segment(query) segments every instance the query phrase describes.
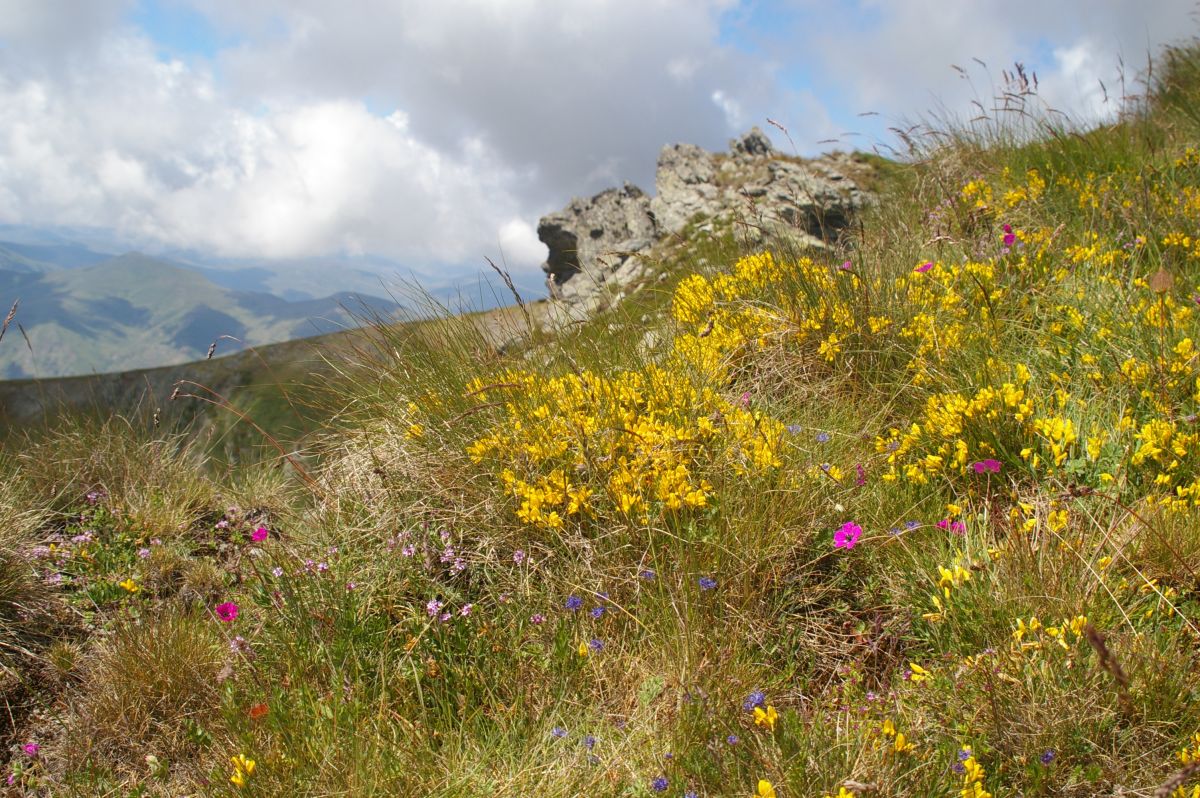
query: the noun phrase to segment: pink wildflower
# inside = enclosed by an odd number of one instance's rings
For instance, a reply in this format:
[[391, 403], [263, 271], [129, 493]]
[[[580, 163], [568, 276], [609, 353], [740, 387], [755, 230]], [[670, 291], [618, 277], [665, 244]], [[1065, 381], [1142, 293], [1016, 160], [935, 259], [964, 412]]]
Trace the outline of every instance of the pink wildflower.
[[23, 745], [22, 750], [26, 755], [32, 758], [37, 756], [40, 750], [40, 745], [36, 743], [31, 742]]
[[986, 472], [995, 473], [999, 473], [1002, 464], [998, 460], [990, 458], [973, 463], [972, 467], [976, 473], [981, 474]]
[[215, 613], [220, 620], [224, 622], [233, 622], [238, 616], [239, 612], [239, 608], [237, 604], [232, 602], [225, 602], [218, 605], [214, 608]]
[[925, 273], [933, 268], [933, 262], [926, 262], [915, 268], [914, 272], [921, 273]]
[[1010, 224], [1004, 224], [1003, 229], [1005, 234], [1003, 238], [1003, 243], [1005, 247], [1012, 247], [1016, 241], [1016, 237]]
[[851, 549], [854, 547], [862, 533], [862, 528], [857, 524], [853, 522], [846, 522], [843, 526], [836, 531], [834, 535], [834, 546], [842, 548]]
[[264, 526], [258, 526], [251, 534], [251, 540], [256, 543], [261, 542], [267, 539], [269, 535], [269, 530]]

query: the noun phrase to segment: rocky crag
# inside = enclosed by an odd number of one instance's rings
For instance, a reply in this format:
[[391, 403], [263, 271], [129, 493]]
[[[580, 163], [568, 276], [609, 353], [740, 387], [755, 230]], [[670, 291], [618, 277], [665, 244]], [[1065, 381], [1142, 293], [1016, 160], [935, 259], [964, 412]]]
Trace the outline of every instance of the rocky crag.
[[564, 209], [541, 218], [537, 235], [550, 251], [544, 267], [552, 303], [559, 312], [550, 316], [571, 319], [586, 318], [623, 297], [625, 292], [648, 276], [647, 256], [656, 242], [680, 234], [690, 223], [738, 225], [739, 232], [753, 240], [767, 233], [789, 235], [804, 244], [820, 247], [849, 223], [854, 214], [870, 200], [849, 174], [862, 168], [850, 155], [835, 154], [808, 161], [780, 155], [762, 131], [757, 128], [730, 142], [729, 153], [711, 153], [695, 145], [679, 144], [663, 147], [658, 160], [654, 198], [632, 185], [609, 189], [589, 198], [575, 199]]

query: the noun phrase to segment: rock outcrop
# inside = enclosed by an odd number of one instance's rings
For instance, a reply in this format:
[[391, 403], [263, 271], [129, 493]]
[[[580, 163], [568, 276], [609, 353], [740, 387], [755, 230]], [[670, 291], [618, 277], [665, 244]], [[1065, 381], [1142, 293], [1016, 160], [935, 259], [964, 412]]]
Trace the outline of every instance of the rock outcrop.
[[638, 276], [641, 268], [634, 254], [650, 247], [656, 235], [656, 229], [650, 213], [650, 198], [634, 185], [626, 184], [623, 188], [607, 190], [589, 199], [575, 199], [563, 210], [543, 217], [539, 222], [538, 236], [549, 248], [549, 258], [544, 266], [551, 297], [580, 304], [601, 293], [606, 283], [626, 284]]
[[622, 289], [644, 276], [645, 266], [638, 254], [647, 251], [657, 239], [682, 232], [693, 221], [711, 220], [715, 223], [741, 223], [746, 236], [759, 237], [766, 231], [785, 233], [817, 247], [844, 227], [869, 198], [845, 172], [853, 165], [848, 156], [833, 155], [809, 161], [781, 156], [761, 130], [757, 128], [730, 142], [730, 153], [711, 153], [695, 145], [677, 144], [664, 147], [658, 159], [655, 196], [650, 198], [632, 184], [605, 191], [589, 199], [574, 199], [565, 209], [542, 218], [537, 233], [550, 252], [544, 268], [551, 297], [561, 305], [554, 317], [585, 318], [603, 306], [610, 288]]

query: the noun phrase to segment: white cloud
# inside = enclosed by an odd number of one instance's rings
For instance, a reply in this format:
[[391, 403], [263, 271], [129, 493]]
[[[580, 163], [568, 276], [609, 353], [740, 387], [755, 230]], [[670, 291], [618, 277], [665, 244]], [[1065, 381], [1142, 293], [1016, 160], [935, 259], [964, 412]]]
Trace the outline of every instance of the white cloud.
[[[136, 0], [0, 0], [0, 222], [109, 227], [139, 241], [234, 256], [294, 256], [343, 252], [387, 255], [418, 267], [478, 269], [486, 255], [533, 275], [544, 252], [534, 232], [538, 215], [627, 178], [650, 190], [660, 146], [681, 140], [721, 149], [729, 137], [772, 116], [785, 124], [801, 153], [812, 153], [832, 132], [859, 124], [853, 113], [874, 109], [894, 120], [940, 104], [957, 112], [995, 96], [1000, 69], [1017, 60], [1037, 69], [1045, 102], [1085, 117], [1112, 113], [1118, 56], [1140, 67], [1147, 49], [1194, 29], [1194, 0], [1101, 0], [946, 3], [941, 0], [866, 0], [834, 6], [818, 0], [575, 0], [549, 3], [532, 0], [345, 0], [157, 0], [203, 13], [230, 45], [212, 59], [162, 60], [160, 46], [123, 19]], [[727, 44], [730, 25], [778, 5], [802, 20], [755, 30], [752, 43]], [[969, 68], [970, 81], [955, 77], [952, 62]], [[987, 74], [970, 65], [974, 56], [989, 64]]]
[[[465, 0], [438, 3], [353, 1], [334, 6], [320, 0], [194, 3], [235, 44], [212, 60], [162, 61], [146, 34], [118, 21], [131, 0], [99, 0], [88, 25], [70, 25], [72, 3], [41, 4], [29, 1], [0, 34], [23, 45], [0, 53], [0, 222], [110, 227], [135, 240], [235, 256], [283, 257], [341, 252], [382, 254], [417, 265], [470, 263], [473, 269], [501, 248], [515, 269], [535, 270], [544, 252], [533, 231], [538, 216], [576, 196], [631, 178], [650, 188], [657, 151], [665, 143], [688, 140], [721, 147], [737, 123], [708, 99], [715, 85], [722, 85], [728, 109], [774, 92], [753, 59], [714, 44], [724, 0], [583, 0], [570, 4]], [[69, 58], [66, 44], [32, 51], [55, 38], [90, 42], [85, 56]]]

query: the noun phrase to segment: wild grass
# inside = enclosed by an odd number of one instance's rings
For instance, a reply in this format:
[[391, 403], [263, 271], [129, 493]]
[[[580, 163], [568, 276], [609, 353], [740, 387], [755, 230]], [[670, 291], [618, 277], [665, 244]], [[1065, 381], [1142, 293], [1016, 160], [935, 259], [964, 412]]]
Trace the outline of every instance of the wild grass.
[[[500, 348], [471, 318], [433, 315], [404, 327], [377, 326], [332, 368], [330, 419], [305, 463], [308, 479], [289, 469], [207, 470], [195, 443], [115, 420], [101, 427], [70, 426], [7, 455], [0, 519], [20, 531], [0, 572], [0, 646], [36, 640], [14, 669], [43, 701], [12, 732], [13, 788], [41, 794], [454, 795], [1012, 795], [1197, 794], [1189, 763], [1200, 757], [1200, 536], [1195, 533], [1200, 503], [1200, 310], [1200, 176], [1197, 48], [1166, 52], [1144, 97], [1112, 124], [1085, 132], [1038, 111], [1031, 79], [1022, 78], [981, 125], [943, 122], [936, 135], [911, 132], [908, 158], [880, 171], [878, 200], [833, 247], [818, 251], [732, 229], [692, 230], [655, 251], [656, 279], [595, 320]], [[87, 634], [33, 620], [26, 606], [66, 606]]]

